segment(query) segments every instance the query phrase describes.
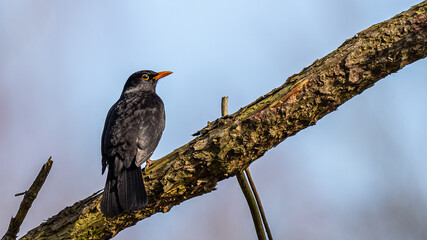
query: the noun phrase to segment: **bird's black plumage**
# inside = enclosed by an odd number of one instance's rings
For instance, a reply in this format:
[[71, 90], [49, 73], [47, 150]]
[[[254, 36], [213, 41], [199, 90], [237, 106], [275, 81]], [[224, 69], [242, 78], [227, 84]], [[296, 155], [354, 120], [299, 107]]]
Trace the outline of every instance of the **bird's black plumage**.
[[129, 212], [141, 209], [146, 205], [148, 201], [141, 173], [140, 166], [150, 158], [158, 144], [165, 126], [165, 114], [163, 102], [155, 92], [157, 80], [171, 73], [172, 72], [157, 72], [145, 70], [134, 73], [128, 79], [119, 100], [112, 106], [108, 113], [105, 123], [101, 141], [102, 163], [102, 173], [108, 168], [107, 179], [101, 203], [101, 211], [107, 216], [115, 216], [125, 211]]

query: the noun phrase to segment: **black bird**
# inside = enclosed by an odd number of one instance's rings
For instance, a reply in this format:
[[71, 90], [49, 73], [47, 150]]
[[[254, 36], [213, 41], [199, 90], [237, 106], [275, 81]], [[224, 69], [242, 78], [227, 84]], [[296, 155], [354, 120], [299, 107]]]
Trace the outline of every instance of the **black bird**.
[[125, 85], [122, 93], [118, 101], [112, 106], [107, 115], [101, 141], [102, 163], [102, 175], [108, 164], [108, 173], [105, 187], [101, 202], [101, 210], [107, 217], [116, 216], [125, 211], [130, 212], [142, 209], [147, 204], [148, 200], [144, 185], [140, 166], [150, 158], [158, 144], [165, 126], [165, 115], [164, 106], [162, 101], [155, 91], [157, 82], [161, 78], [173, 73], [169, 71], [157, 72], [147, 70], [136, 72], [129, 77]]

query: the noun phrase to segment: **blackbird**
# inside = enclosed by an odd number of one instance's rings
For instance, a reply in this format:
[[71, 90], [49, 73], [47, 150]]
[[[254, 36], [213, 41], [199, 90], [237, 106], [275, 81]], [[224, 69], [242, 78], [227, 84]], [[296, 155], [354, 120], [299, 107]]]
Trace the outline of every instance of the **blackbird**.
[[101, 211], [108, 217], [116, 216], [123, 212], [130, 212], [142, 209], [148, 202], [147, 194], [145, 189], [140, 166], [150, 158], [158, 144], [165, 126], [165, 112], [163, 103], [159, 96], [155, 92], [157, 81], [161, 78], [173, 73], [169, 71], [157, 72], [147, 70], [136, 72], [129, 77], [126, 83], [119, 99], [110, 109], [107, 115], [102, 136], [101, 144], [102, 162], [102, 175], [108, 165], [108, 171], [107, 178], [101, 202]]

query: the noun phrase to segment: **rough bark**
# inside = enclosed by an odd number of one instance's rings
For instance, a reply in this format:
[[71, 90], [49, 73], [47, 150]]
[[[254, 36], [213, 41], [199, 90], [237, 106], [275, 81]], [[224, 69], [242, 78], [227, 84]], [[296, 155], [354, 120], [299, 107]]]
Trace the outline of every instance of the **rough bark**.
[[340, 105], [373, 85], [377, 81], [413, 62], [427, 56], [427, 2], [425, 1], [384, 22], [375, 25], [357, 34], [352, 38], [345, 41], [339, 48], [300, 72], [288, 78], [284, 85], [279, 87], [233, 114], [216, 120], [198, 132], [196, 138], [151, 165], [144, 178], [150, 201], [146, 208], [138, 212], [122, 215], [116, 218], [105, 218], [99, 210], [100, 194], [95, 194], [63, 210], [58, 214], [28, 233], [23, 239], [44, 238], [60, 239], [67, 238], [90, 239], [107, 239], [115, 235], [120, 231], [157, 212], [167, 212], [174, 206], [188, 199], [214, 190], [217, 182], [235, 175], [261, 156], [268, 150], [299, 131], [316, 123], [320, 118], [333, 111]]

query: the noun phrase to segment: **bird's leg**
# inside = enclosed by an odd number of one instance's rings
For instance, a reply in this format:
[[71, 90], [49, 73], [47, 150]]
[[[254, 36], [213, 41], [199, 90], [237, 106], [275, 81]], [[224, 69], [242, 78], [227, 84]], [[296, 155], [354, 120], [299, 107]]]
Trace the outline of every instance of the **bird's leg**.
[[154, 163], [155, 162], [149, 159], [146, 161], [146, 167], [145, 165], [144, 172], [146, 173], [148, 168], [150, 164]]

